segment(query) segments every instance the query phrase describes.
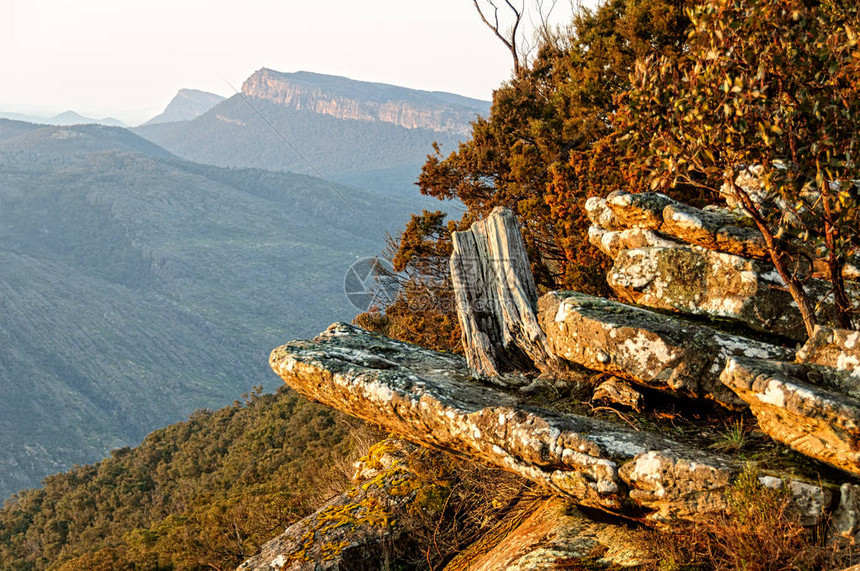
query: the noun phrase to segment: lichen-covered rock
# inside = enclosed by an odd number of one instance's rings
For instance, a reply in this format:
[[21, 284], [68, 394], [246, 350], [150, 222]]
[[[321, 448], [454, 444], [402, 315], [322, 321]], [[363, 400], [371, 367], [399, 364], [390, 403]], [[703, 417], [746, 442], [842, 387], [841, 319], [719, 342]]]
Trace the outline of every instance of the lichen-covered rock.
[[387, 438], [370, 447], [366, 456], [359, 459], [355, 464], [355, 472], [351, 480], [357, 483], [372, 479], [398, 465], [405, 466], [409, 455], [415, 451], [416, 446], [409, 442], [393, 438]]
[[[680, 458], [671, 450], [661, 451], [650, 451], [621, 466], [618, 474], [630, 487], [629, 497], [640, 505], [653, 509], [647, 519], [659, 523], [668, 523], [679, 520], [705, 519], [709, 516], [729, 512], [733, 509], [728, 489], [737, 476], [737, 466], [731, 462], [714, 457]], [[812, 484], [791, 478], [762, 475], [758, 479], [763, 486], [776, 489], [787, 486], [791, 500], [789, 509], [798, 515], [801, 525], [810, 526], [818, 524], [827, 512], [832, 498], [830, 492], [817, 484]]]
[[827, 511], [832, 501], [832, 496], [830, 492], [819, 484], [812, 484], [795, 480], [789, 480], [772, 476], [762, 476], [757, 479], [765, 487], [773, 489], [781, 489], [787, 486], [792, 498], [792, 502], [789, 507], [793, 513], [797, 515], [800, 524], [806, 526], [816, 525]]
[[483, 540], [477, 545], [468, 548], [445, 567], [444, 571], [556, 571], [591, 568], [640, 568], [650, 557], [649, 545], [643, 544], [643, 536], [625, 526], [593, 521], [578, 511], [567, 501], [559, 497], [554, 497], [533, 508], [522, 521], [511, 526], [507, 520], [502, 521], [498, 529], [491, 530], [487, 535], [491, 541], [496, 540], [495, 544], [488, 545]]
[[639, 384], [688, 396], [712, 399], [730, 408], [742, 407], [743, 403], [719, 381], [727, 357], [737, 355], [766, 359], [792, 359], [793, 350], [721, 332], [674, 316], [662, 314], [575, 292], [551, 292], [539, 300], [539, 315], [551, 350], [560, 357], [591, 369], [610, 373]]
[[607, 277], [609, 285], [624, 299], [644, 306], [696, 315], [715, 316], [738, 320], [757, 330], [776, 333], [796, 339], [805, 339], [805, 332], [799, 310], [778, 274], [768, 265], [742, 257], [695, 247], [644, 247], [620, 251], [614, 258], [615, 262]]
[[[653, 193], [630, 193], [616, 190], [605, 199], [593, 197], [586, 202], [586, 213], [591, 221], [594, 232], [613, 232], [629, 230], [648, 230], [663, 238], [747, 257], [767, 259], [768, 255], [762, 235], [739, 215], [715, 209], [699, 209], [675, 201], [661, 194]], [[594, 238], [590, 236], [591, 242], [596, 244]]]
[[[410, 518], [410, 510], [421, 509], [420, 499], [432, 494], [426, 489], [438, 485], [425, 481], [409, 470], [404, 462], [395, 461], [386, 469], [377, 471], [374, 476], [325, 504], [320, 510], [287, 528], [283, 534], [265, 544], [259, 553], [239, 566], [237, 571], [311, 571], [385, 568], [385, 562], [393, 560], [399, 544], [406, 542], [406, 537], [415, 518]], [[393, 450], [397, 446], [390, 442], [386, 445]]]
[[606, 203], [606, 199], [599, 197], [590, 197], [585, 204], [585, 212], [589, 219], [595, 227], [611, 231], [616, 230], [622, 230], [626, 228], [624, 224], [620, 221]]
[[632, 409], [637, 412], [641, 411], [644, 399], [643, 395], [623, 380], [613, 376], [599, 384], [595, 389], [592, 395], [592, 400], [600, 401], [604, 401], [616, 404]]
[[748, 403], [762, 430], [775, 440], [786, 444], [801, 453], [856, 475], [860, 475], [860, 400], [803, 381], [795, 375], [803, 375], [803, 368], [797, 365], [740, 358], [730, 358], [721, 376], [722, 382]]
[[[765, 215], [776, 208], [782, 208], [784, 203], [782, 199], [766, 188], [761, 178], [763, 167], [759, 164], [754, 164], [740, 170], [736, 176], [734, 184], [746, 194], [754, 205]], [[727, 182], [721, 187], [720, 192], [730, 209], [745, 213], [746, 211], [741, 201]]]
[[675, 203], [666, 206], [663, 212], [663, 224], [660, 229], [665, 233], [687, 243], [705, 247], [714, 250], [754, 258], [767, 258], [768, 254], [764, 238], [758, 230], [738, 225], [738, 220], [731, 215], [715, 211], [702, 210], [680, 203]]
[[832, 514], [831, 519], [831, 523], [838, 534], [853, 541], [857, 541], [860, 533], [860, 485], [845, 483], [840, 486], [840, 499], [837, 507]]
[[336, 324], [312, 341], [295, 341], [273, 351], [270, 361], [273, 368], [289, 385], [309, 397], [352, 415], [377, 423], [409, 440], [438, 449], [457, 452], [520, 475], [588, 505], [611, 509], [621, 507], [617, 463], [648, 449], [681, 446], [653, 435], [640, 433], [585, 417], [557, 414], [520, 405], [514, 396], [472, 383], [463, 357], [426, 350], [376, 335], [346, 324]]
[[618, 190], [609, 194], [606, 199], [606, 206], [611, 209], [617, 220], [627, 228], [644, 228], [652, 230], [659, 230], [663, 224], [663, 210], [667, 206], [676, 202], [664, 194], [650, 192], [634, 193]]
[[657, 247], [668, 248], [681, 248], [686, 247], [683, 243], [674, 241], [658, 233], [651, 230], [636, 228], [617, 231], [605, 230], [596, 226], [590, 226], [588, 236], [591, 244], [613, 259], [623, 251], [635, 248]]
[[703, 515], [721, 513], [727, 511], [726, 490], [736, 472], [736, 468], [716, 459], [705, 460], [701, 459], [678, 458], [671, 450], [645, 452], [622, 466], [618, 474], [630, 487], [630, 497], [639, 504], [655, 510], [648, 517], [654, 521], [663, 522], [681, 519], [691, 519], [692, 514]]
[[860, 331], [837, 329], [821, 326], [816, 326], [814, 333], [797, 353], [797, 361], [814, 369], [821, 377], [819, 383], [856, 398], [860, 398]]
[[[312, 341], [295, 341], [272, 351], [271, 366], [290, 386], [314, 400], [375, 423], [408, 440], [432, 448], [455, 453], [510, 471], [574, 500], [577, 504], [625, 514], [634, 506], [635, 515], [641, 515], [641, 509], [695, 519], [699, 508], [709, 505], [699, 495], [701, 485], [684, 481], [678, 468], [674, 479], [662, 479], [661, 486], [669, 507], [662, 507], [659, 494], [628, 496], [629, 483], [636, 483], [635, 489], [647, 489], [643, 476], [630, 477], [630, 473], [647, 474], [643, 470], [623, 469], [627, 481], [619, 475], [619, 467], [653, 452], [671, 455], [677, 465], [694, 466], [724, 466], [733, 473], [740, 471], [730, 461], [649, 432], [578, 415], [557, 413], [520, 403], [519, 397], [473, 382], [462, 357], [431, 351], [376, 335], [346, 324], [336, 324]], [[717, 484], [703, 490], [708, 494], [716, 493]]]

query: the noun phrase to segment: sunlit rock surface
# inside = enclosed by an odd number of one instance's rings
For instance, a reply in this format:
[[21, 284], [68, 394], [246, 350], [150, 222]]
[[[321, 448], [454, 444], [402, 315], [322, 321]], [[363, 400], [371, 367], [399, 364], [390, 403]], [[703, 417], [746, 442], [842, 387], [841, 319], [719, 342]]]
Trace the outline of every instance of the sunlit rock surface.
[[[614, 264], [607, 276], [608, 283], [622, 300], [654, 308], [688, 314], [731, 319], [757, 330], [789, 337], [801, 341], [806, 339], [806, 333], [800, 313], [784, 282], [770, 261], [763, 236], [743, 216], [714, 208], [699, 209], [675, 201], [661, 194], [615, 191], [605, 199], [590, 198], [585, 209], [593, 224], [589, 231], [589, 241], [614, 260]], [[805, 285], [813, 305], [819, 308], [819, 320], [833, 326], [836, 320], [828, 282], [811, 278]], [[860, 290], [850, 281], [847, 285], [849, 298], [860, 305]], [[799, 254], [798, 259], [811, 259], [810, 273], [820, 272], [821, 261]]]
[[336, 324], [311, 341], [294, 341], [272, 351], [271, 366], [290, 386], [315, 400], [376, 424], [416, 444], [455, 453], [517, 474], [582, 505], [620, 514], [632, 513], [657, 521], [694, 520], [728, 508], [723, 495], [740, 467], [731, 460], [649, 432], [574, 414], [563, 414], [522, 404], [517, 396], [478, 383], [470, 377], [463, 357], [427, 350], [370, 333], [350, 325]]
[[[495, 571], [499, 570], [520, 571], [559, 571], [572, 569], [578, 560], [586, 559], [594, 565], [615, 569], [640, 567], [650, 557], [649, 546], [643, 544], [642, 536], [624, 526], [592, 521], [562, 498], [553, 497], [533, 507], [527, 505], [528, 512], [521, 522], [507, 529], [499, 529], [497, 535], [501, 537], [495, 544], [487, 545], [482, 542], [466, 550], [445, 567], [445, 571]], [[490, 541], [494, 539], [494, 530], [488, 534]], [[509, 525], [509, 521], [503, 521], [501, 525]]]
[[766, 359], [791, 359], [794, 353], [790, 349], [726, 333], [670, 315], [662, 314], [575, 292], [551, 292], [539, 300], [539, 316], [551, 349], [559, 357], [594, 370], [606, 372], [649, 387], [693, 397], [709, 398], [729, 407], [739, 408], [743, 403], [720, 382], [720, 375], [727, 357], [734, 355]]
[[797, 365], [733, 357], [729, 359], [721, 380], [748, 403], [762, 430], [775, 440], [786, 444], [801, 453], [856, 475], [860, 474], [860, 401], [843, 394], [814, 385], [797, 377], [803, 374], [803, 368]]

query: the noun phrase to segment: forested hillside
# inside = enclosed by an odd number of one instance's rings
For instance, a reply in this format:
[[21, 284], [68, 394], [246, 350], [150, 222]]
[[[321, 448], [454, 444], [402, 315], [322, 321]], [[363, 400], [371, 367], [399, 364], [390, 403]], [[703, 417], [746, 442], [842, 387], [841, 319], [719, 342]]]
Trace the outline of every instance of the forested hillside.
[[[344, 275], [355, 260], [377, 254], [384, 246], [383, 235], [398, 230], [415, 206], [411, 201], [343, 187], [336, 191], [318, 179], [285, 173], [215, 168], [186, 162], [123, 129], [92, 126], [58, 128], [0, 121], [0, 299], [3, 322], [0, 331], [0, 382], [4, 396], [0, 403], [0, 497], [35, 484], [46, 474], [101, 458], [114, 448], [137, 442], [149, 431], [184, 417], [196, 408], [221, 406], [258, 383], [276, 387], [266, 364], [268, 350], [287, 337], [306, 336], [355, 313], [342, 291]], [[349, 207], [337, 193], [348, 197]]]
[[216, 411], [198, 411], [186, 421], [153, 432], [136, 449], [119, 448], [103, 461], [49, 477], [41, 488], [24, 492], [0, 510], [0, 568], [4, 571], [55, 570], [72, 571], [230, 568], [255, 552], [272, 534], [312, 511], [326, 496], [337, 492], [349, 480], [350, 459], [356, 457], [365, 430], [361, 424], [322, 406], [313, 404], [283, 387], [275, 394], [249, 394], [245, 400]]

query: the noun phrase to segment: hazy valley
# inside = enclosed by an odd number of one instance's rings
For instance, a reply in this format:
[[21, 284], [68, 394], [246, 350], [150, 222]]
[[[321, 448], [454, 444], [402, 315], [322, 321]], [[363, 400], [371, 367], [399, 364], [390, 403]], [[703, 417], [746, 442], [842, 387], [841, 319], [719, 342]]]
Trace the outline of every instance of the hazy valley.
[[[331, 187], [321, 179], [285, 171], [299, 166], [289, 149], [237, 96], [220, 103], [202, 94], [215, 108], [207, 112], [187, 103], [188, 92], [181, 92], [164, 117], [203, 113], [196, 119], [155, 124], [137, 129], [137, 133], [170, 132], [171, 151], [184, 151], [199, 163], [190, 162], [124, 129], [94, 125], [58, 127], [0, 119], [0, 314], [0, 382], [4, 396], [0, 404], [0, 497], [38, 482], [42, 476], [103, 457], [113, 448], [136, 443], [149, 431], [180, 419], [199, 407], [220, 407], [255, 385], [279, 386], [266, 365], [268, 351], [284, 339], [312, 335], [330, 322], [356, 314], [343, 293], [343, 276], [354, 261], [380, 253], [386, 233], [398, 233], [411, 214], [430, 202], [405, 181], [416, 178], [419, 165], [439, 132], [297, 110], [267, 100], [254, 100], [259, 111], [291, 134], [295, 143], [322, 172], [339, 172], [341, 179], [367, 174], [366, 167], [396, 174], [384, 188]], [[278, 172], [236, 166], [274, 167]], [[204, 161], [233, 167], [205, 166]]]

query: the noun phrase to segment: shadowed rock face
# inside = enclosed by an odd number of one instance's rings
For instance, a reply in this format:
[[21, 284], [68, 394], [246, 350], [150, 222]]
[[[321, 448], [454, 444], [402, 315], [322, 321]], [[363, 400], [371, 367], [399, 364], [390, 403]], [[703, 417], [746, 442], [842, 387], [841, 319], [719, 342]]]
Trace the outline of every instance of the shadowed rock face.
[[658, 313], [575, 292], [551, 292], [539, 300], [539, 316], [551, 350], [560, 357], [588, 368], [613, 374], [642, 385], [687, 396], [712, 399], [730, 408], [742, 408], [744, 403], [719, 380], [727, 357], [734, 355], [766, 359], [792, 359], [793, 351], [782, 347], [728, 334], [673, 316]]
[[584, 505], [618, 513], [648, 514], [655, 521], [694, 520], [727, 508], [724, 490], [738, 472], [738, 466], [726, 459], [647, 432], [576, 415], [558, 413], [521, 404], [515, 396], [473, 382], [463, 357], [426, 350], [370, 333], [350, 325], [336, 323], [312, 341], [293, 341], [273, 351], [269, 362], [285, 382], [308, 397], [353, 415], [373, 422], [413, 442], [436, 449], [452, 452], [510, 471]]

